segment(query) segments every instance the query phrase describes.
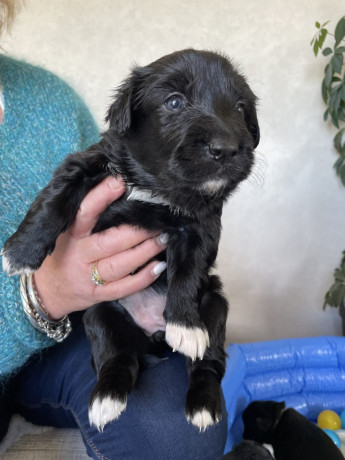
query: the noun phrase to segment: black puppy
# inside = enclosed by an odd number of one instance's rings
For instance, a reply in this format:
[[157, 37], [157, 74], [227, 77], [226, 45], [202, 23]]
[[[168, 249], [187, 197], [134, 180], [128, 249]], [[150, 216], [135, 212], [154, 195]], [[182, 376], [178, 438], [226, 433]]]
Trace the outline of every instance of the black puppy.
[[245, 440], [239, 444], [229, 453], [224, 456], [222, 460], [274, 460], [272, 456], [268, 450], [263, 446], [259, 443], [254, 442], [256, 441]]
[[[108, 208], [101, 216], [93, 231], [97, 232], [123, 223], [165, 232], [168, 236], [167, 248], [162, 257], [167, 261], [167, 272], [150, 288], [136, 297], [137, 301], [151, 303], [163, 295], [165, 304], [164, 317], [166, 324], [165, 339], [171, 348], [187, 356], [190, 384], [186, 402], [186, 417], [202, 431], [221, 418], [220, 384], [225, 368], [224, 338], [228, 307], [218, 277], [209, 275], [216, 258], [221, 229], [222, 206], [231, 193], [250, 173], [254, 159], [253, 151], [259, 141], [259, 130], [255, 107], [256, 99], [245, 80], [224, 56], [206, 51], [186, 50], [170, 54], [145, 67], [137, 67], [119, 89], [107, 116], [109, 127], [100, 141], [85, 152], [70, 155], [56, 171], [52, 180], [38, 196], [17, 231], [5, 244], [3, 250], [4, 266], [10, 274], [36, 270], [47, 255], [53, 251], [57, 237], [70, 226], [81, 202], [90, 189], [110, 174], [122, 176], [128, 187], [127, 193]], [[90, 398], [89, 419], [99, 429], [119, 416], [126, 406], [127, 396], [136, 381], [143, 354], [155, 352], [155, 336], [148, 337], [129, 315], [133, 298], [103, 303], [88, 309], [84, 317], [86, 332], [91, 343], [94, 367], [99, 380]]]
[[243, 438], [253, 440], [262, 443], [272, 444], [276, 460], [344, 460], [344, 457], [337, 446], [333, 442], [322, 430], [292, 408], [285, 409], [285, 403], [281, 403], [270, 401], [254, 401], [243, 411], [244, 431]]

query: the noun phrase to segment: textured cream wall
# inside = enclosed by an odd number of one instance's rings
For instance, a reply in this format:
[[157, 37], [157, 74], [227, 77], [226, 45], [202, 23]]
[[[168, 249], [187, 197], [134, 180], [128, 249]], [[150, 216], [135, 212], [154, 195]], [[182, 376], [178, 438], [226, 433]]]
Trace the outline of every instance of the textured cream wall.
[[345, 2], [341, 0], [206, 0], [44, 0], [27, 0], [26, 10], [22, 13], [12, 34], [4, 43], [8, 53], [48, 68], [68, 81], [85, 98], [100, 126], [113, 89], [126, 75], [133, 62], [145, 64], [171, 51], [188, 47], [222, 50], [233, 58], [247, 76], [252, 88], [260, 99], [259, 112], [262, 140], [257, 150], [259, 159], [257, 172], [230, 200], [224, 212], [223, 233], [218, 261], [218, 270], [222, 277], [231, 305], [228, 327], [228, 341], [242, 341], [333, 334], [340, 333], [340, 322], [336, 311], [329, 309], [322, 311], [323, 296], [331, 282], [333, 270], [340, 260], [341, 252], [345, 247], [345, 189], [341, 187], [332, 168], [337, 156], [332, 147], [333, 129], [322, 122], [324, 107], [319, 93], [324, 64], [323, 58], [315, 59], [309, 45], [314, 32], [314, 21], [331, 19], [333, 25], [345, 11]]

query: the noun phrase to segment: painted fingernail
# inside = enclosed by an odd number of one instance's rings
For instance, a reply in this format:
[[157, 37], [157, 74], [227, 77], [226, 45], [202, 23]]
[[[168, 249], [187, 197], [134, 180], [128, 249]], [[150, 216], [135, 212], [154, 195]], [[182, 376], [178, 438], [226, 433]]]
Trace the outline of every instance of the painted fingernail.
[[166, 247], [169, 238], [167, 233], [160, 233], [162, 234], [158, 235], [157, 240], [158, 244], [164, 247]]
[[166, 270], [167, 266], [166, 262], [160, 262], [153, 268], [152, 273], [153, 271], [153, 275], [157, 276], [164, 272]]

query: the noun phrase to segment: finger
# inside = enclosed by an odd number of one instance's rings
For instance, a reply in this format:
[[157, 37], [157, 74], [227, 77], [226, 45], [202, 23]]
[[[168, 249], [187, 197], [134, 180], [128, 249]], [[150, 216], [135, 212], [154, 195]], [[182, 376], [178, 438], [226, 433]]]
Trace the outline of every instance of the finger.
[[119, 227], [112, 227], [102, 232], [96, 233], [86, 239], [82, 244], [83, 248], [82, 252], [84, 261], [88, 263], [97, 260], [106, 258], [122, 252], [134, 247], [142, 242], [159, 234], [159, 231], [151, 232], [146, 230], [128, 226], [126, 224]]
[[146, 266], [134, 275], [129, 275], [119, 280], [100, 286], [95, 286], [94, 291], [94, 296], [97, 301], [106, 301], [117, 300], [142, 290], [152, 284], [166, 269], [166, 263], [164, 262], [153, 261]]
[[98, 261], [97, 268], [99, 275], [108, 282], [121, 279], [145, 264], [166, 248], [166, 243], [165, 234], [162, 234], [157, 237], [151, 238], [132, 248], [122, 252], [121, 253]]
[[88, 235], [96, 224], [99, 216], [109, 205], [123, 194], [125, 190], [125, 185], [121, 179], [110, 176], [101, 182], [86, 195], [81, 204], [78, 211], [74, 222], [70, 230], [74, 236], [81, 237]]

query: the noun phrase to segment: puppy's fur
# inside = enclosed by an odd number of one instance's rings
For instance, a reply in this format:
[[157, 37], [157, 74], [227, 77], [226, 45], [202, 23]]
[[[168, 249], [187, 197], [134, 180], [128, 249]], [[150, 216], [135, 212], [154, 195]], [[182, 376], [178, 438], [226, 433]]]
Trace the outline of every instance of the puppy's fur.
[[272, 456], [268, 450], [263, 446], [261, 444], [254, 441], [245, 440], [239, 444], [229, 453], [224, 456], [222, 460], [274, 460]]
[[[254, 160], [253, 151], [259, 141], [259, 130], [255, 107], [256, 99], [245, 80], [224, 56], [206, 51], [186, 50], [170, 54], [145, 67], [137, 67], [119, 89], [107, 116], [109, 127], [100, 141], [85, 152], [70, 155], [56, 171], [52, 180], [38, 196], [18, 230], [6, 243], [3, 250], [4, 265], [11, 274], [37, 270], [47, 255], [53, 251], [57, 237], [70, 226], [81, 202], [89, 190], [110, 174], [120, 174], [128, 186], [128, 192], [108, 208], [100, 217], [94, 232], [125, 223], [153, 230], [160, 230], [168, 235], [167, 249], [161, 257], [167, 262], [167, 271], [145, 292], [137, 295], [136, 300], [150, 304], [165, 298], [164, 318], [166, 322], [165, 339], [169, 347], [187, 356], [190, 384], [186, 402], [186, 417], [202, 431], [221, 418], [220, 383], [224, 373], [225, 361], [224, 343], [227, 306], [218, 277], [210, 274], [216, 258], [220, 236], [222, 207], [226, 199], [249, 174]], [[135, 322], [130, 314], [133, 298], [103, 303], [88, 309], [84, 317], [85, 329], [92, 346], [93, 362], [99, 380], [90, 399], [89, 421], [101, 430], [105, 424], [117, 418], [126, 407], [127, 395], [135, 383], [144, 354], [155, 352], [158, 345], [157, 333], [149, 337]]]
[[333, 442], [322, 430], [292, 408], [285, 409], [285, 403], [281, 403], [270, 401], [255, 401], [247, 407], [243, 413], [244, 429], [244, 439], [248, 439], [263, 443], [271, 444], [274, 450], [275, 460], [344, 460], [344, 457], [338, 448]]

